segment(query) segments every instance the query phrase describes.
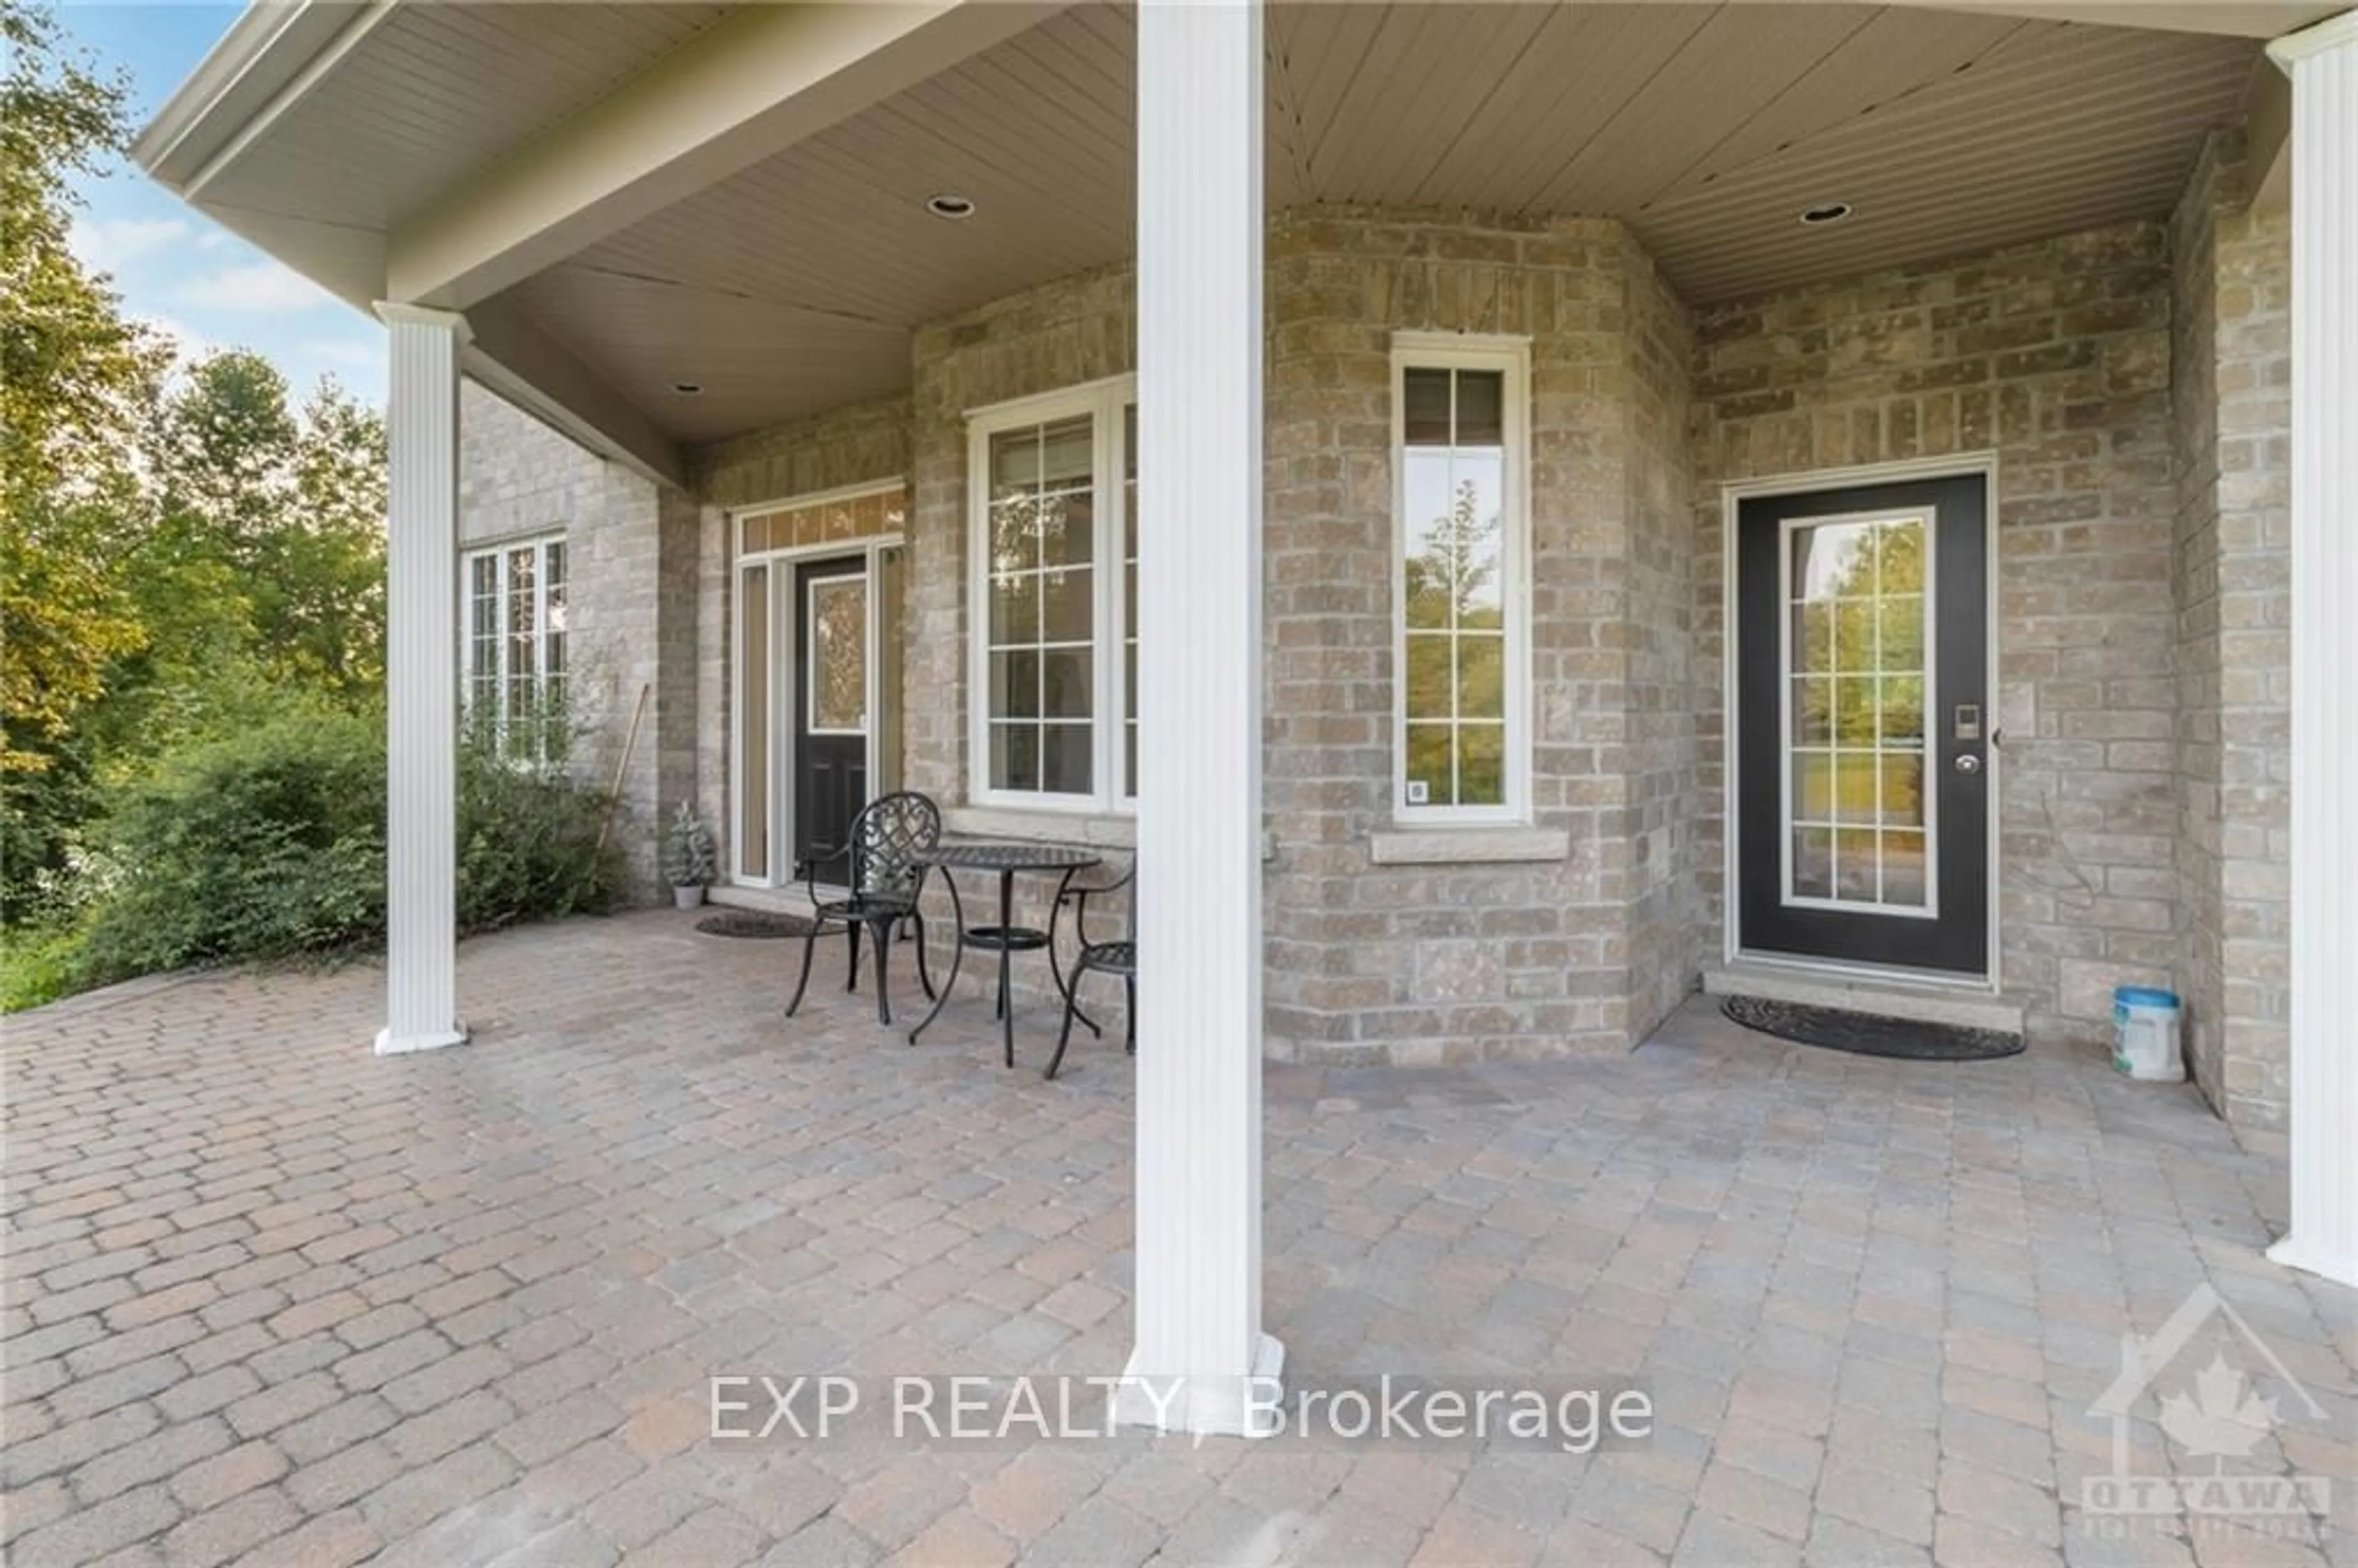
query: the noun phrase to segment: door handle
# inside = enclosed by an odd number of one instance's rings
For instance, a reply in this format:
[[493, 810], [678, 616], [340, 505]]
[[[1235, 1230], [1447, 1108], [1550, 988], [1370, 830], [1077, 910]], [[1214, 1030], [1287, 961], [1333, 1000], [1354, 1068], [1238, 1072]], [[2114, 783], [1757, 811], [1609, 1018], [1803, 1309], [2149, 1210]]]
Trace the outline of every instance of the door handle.
[[1954, 758], [1953, 766], [1958, 773], [1968, 775], [1975, 774], [1980, 771], [1981, 763], [1980, 757], [1973, 752], [1961, 752]]

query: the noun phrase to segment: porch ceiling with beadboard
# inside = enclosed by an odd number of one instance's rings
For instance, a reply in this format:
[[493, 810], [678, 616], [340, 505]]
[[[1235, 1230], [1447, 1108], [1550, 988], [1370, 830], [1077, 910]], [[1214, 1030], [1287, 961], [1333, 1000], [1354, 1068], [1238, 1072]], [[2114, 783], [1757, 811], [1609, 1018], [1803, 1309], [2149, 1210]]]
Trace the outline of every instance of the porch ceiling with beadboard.
[[[2210, 128], [2238, 117], [2262, 65], [2256, 38], [2215, 31], [2153, 31], [2057, 19], [2041, 5], [1274, 5], [1270, 18], [1268, 175], [1271, 206], [1337, 203], [1618, 216], [1629, 222], [1685, 297], [1699, 304], [2167, 211]], [[1120, 261], [1131, 251], [1133, 20], [1127, 9], [1094, 1], [1067, 7], [583, 246], [472, 308], [492, 350], [517, 341], [567, 362], [665, 439], [700, 443], [905, 386], [913, 327], [1073, 271]], [[253, 143], [215, 157], [192, 193], [198, 203], [356, 301], [383, 288], [386, 235], [486, 168], [568, 130], [567, 119], [730, 16], [712, 5], [394, 5]], [[2178, 8], [2185, 23], [2282, 32], [2337, 5], [2285, 5]], [[1803, 207], [1838, 200], [1855, 216], [1819, 231], [1797, 222]], [[924, 205], [941, 191], [971, 198], [974, 216], [946, 222]]]

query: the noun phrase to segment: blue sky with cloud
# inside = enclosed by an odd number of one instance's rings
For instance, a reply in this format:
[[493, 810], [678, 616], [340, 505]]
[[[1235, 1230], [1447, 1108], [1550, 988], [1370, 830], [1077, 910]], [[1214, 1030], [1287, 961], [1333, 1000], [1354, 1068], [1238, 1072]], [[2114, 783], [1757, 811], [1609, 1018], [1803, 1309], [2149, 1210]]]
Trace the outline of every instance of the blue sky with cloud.
[[[174, 336], [189, 353], [231, 347], [249, 348], [266, 355], [287, 375], [299, 402], [320, 376], [332, 374], [346, 389], [371, 404], [382, 405], [386, 372], [383, 332], [371, 319], [309, 284], [240, 238], [210, 222], [124, 163], [81, 184], [87, 206], [76, 216], [73, 246], [85, 264], [112, 275], [126, 313]], [[168, 4], [61, 4], [56, 13], [64, 33], [106, 69], [127, 74], [134, 125], [143, 125], [235, 19], [241, 6], [188, 0]]]

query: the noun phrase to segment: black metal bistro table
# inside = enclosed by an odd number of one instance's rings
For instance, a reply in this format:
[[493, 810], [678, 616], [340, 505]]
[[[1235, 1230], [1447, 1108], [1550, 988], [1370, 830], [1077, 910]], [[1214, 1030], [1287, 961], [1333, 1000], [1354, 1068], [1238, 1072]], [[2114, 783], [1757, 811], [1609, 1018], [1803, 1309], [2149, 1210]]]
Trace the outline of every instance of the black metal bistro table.
[[[957, 933], [949, 973], [926, 1016], [909, 1033], [912, 1044], [935, 1020], [952, 993], [964, 951], [969, 947], [998, 952], [997, 1014], [1002, 1025], [1004, 1063], [1009, 1069], [1014, 1065], [1010, 963], [1012, 952], [1047, 948], [1058, 993], [1065, 994], [1066, 984], [1054, 953], [1052, 931], [1013, 925], [1012, 886], [1018, 873], [1057, 874], [1057, 900], [1051, 904], [1052, 914], [1076, 873], [1102, 863], [1102, 857], [1094, 850], [1065, 845], [1016, 842], [944, 843], [913, 855], [914, 864], [940, 870], [950, 894]], [[957, 871], [996, 871], [999, 881], [998, 923], [992, 925], [968, 926], [955, 876]]]

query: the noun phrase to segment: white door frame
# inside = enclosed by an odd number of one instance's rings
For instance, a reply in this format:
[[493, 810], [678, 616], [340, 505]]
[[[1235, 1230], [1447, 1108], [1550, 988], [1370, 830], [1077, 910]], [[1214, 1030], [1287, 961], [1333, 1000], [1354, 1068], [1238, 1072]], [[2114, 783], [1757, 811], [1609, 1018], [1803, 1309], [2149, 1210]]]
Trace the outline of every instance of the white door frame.
[[[872, 798], [879, 758], [878, 726], [883, 718], [880, 589], [883, 551], [907, 548], [904, 531], [748, 553], [737, 549], [742, 518], [907, 489], [905, 480], [894, 479], [730, 509], [727, 515], [730, 548], [729, 755], [729, 881], [732, 886], [781, 889], [794, 885], [792, 843], [794, 826], [794, 684], [802, 678], [798, 606], [792, 587], [797, 567], [811, 560], [861, 558], [867, 587], [867, 728], [864, 765]], [[736, 617], [743, 603], [743, 573], [757, 566], [770, 571], [766, 593], [771, 665], [767, 708], [770, 853], [764, 876], [743, 873], [739, 827], [743, 822], [743, 733], [744, 639]]]
[[[1723, 828], [1722, 956], [1724, 962], [1769, 963], [1843, 975], [1899, 977], [1914, 981], [1996, 993], [2001, 989], [2000, 827], [2003, 765], [1998, 736], [2000, 600], [1996, 451], [1983, 451], [1779, 474], [1722, 483], [1723, 732]], [[1985, 492], [1986, 719], [1990, 735], [1985, 765], [1987, 778], [1987, 948], [1985, 975], [1972, 976], [1834, 961], [1801, 955], [1752, 953], [1740, 946], [1738, 797], [1741, 783], [1738, 745], [1739, 598], [1736, 568], [1739, 505], [1747, 500], [1914, 481], [1978, 477]], [[1927, 705], [1927, 746], [1931, 744], [1935, 717]], [[1934, 618], [1928, 616], [1928, 645]]]

